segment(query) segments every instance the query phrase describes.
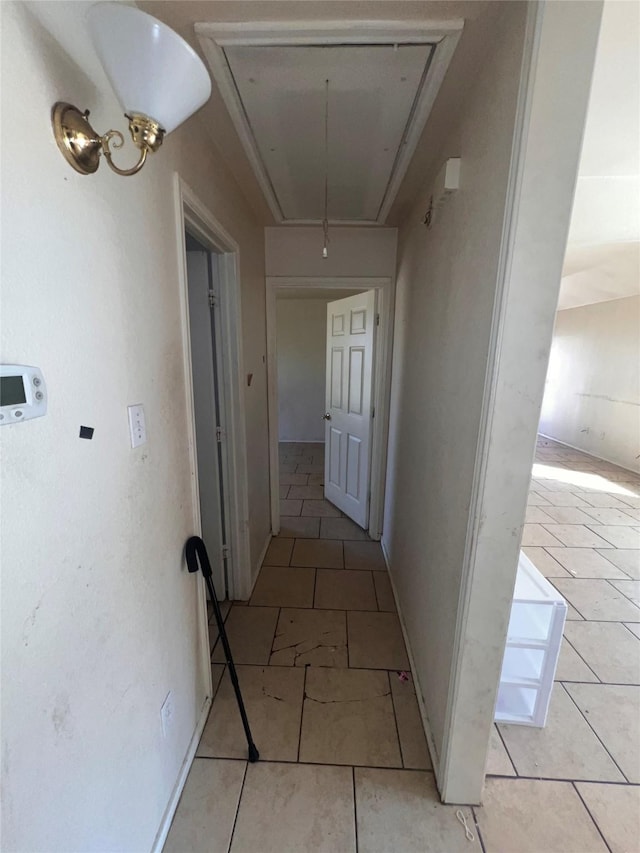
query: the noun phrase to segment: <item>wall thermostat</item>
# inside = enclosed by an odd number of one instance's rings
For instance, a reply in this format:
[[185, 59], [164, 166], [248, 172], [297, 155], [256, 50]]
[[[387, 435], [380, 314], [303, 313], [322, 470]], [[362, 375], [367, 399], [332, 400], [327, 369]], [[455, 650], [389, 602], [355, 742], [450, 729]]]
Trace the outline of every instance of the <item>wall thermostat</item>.
[[47, 408], [47, 395], [44, 380], [40, 369], [36, 367], [23, 365], [0, 365], [0, 425], [15, 423], [45, 415]]

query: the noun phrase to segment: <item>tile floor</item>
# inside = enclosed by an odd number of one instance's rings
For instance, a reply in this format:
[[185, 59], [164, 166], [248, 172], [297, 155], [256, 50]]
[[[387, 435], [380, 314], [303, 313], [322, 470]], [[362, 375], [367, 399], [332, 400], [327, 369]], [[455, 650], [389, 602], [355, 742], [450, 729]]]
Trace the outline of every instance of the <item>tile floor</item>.
[[501, 725], [493, 729], [483, 807], [462, 809], [474, 840], [468, 840], [454, 808], [438, 800], [392, 592], [380, 546], [322, 497], [323, 445], [284, 445], [281, 449], [282, 531], [270, 545], [250, 602], [225, 604], [226, 622], [247, 709], [262, 761], [252, 766], [245, 761], [246, 749], [230, 683], [218, 645], [211, 652], [215, 700], [164, 850], [251, 853], [356, 853], [409, 853], [473, 851], [492, 853], [635, 853], [640, 850], [640, 622], [640, 479], [621, 469], [540, 438], [523, 539], [524, 551], [569, 601], [570, 610], [546, 729]]

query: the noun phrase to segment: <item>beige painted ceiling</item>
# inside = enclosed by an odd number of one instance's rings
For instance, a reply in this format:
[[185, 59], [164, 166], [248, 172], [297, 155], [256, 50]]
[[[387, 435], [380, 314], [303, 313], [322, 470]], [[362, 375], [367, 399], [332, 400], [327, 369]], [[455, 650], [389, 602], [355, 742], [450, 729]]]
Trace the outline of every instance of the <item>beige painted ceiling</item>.
[[623, 0], [605, 1], [583, 145], [560, 294], [559, 310], [640, 294], [640, 4]]
[[[640, 5], [626, 0], [606, 0], [578, 181], [560, 295], [559, 309], [640, 293], [637, 259], [640, 241], [639, 93], [640, 65], [638, 54]], [[393, 226], [401, 223], [424, 187], [424, 176], [436, 172], [443, 154], [428, 144], [431, 137], [442, 138], [446, 129], [454, 128], [470, 80], [482, 64], [502, 2], [478, 0], [432, 2], [428, 0], [308, 0], [304, 2], [281, 0], [139, 0], [139, 6], [175, 28], [205, 59], [195, 34], [195, 24], [267, 21], [435, 21], [464, 18], [465, 28], [422, 137], [408, 168], [386, 222]], [[199, 114], [217, 150], [231, 171], [255, 215], [267, 226], [275, 222], [215, 81], [212, 98]]]
[[[437, 22], [465, 19], [465, 28], [454, 55], [442, 88], [447, 92], [447, 109], [443, 111], [438, 97], [429, 119], [430, 124], [440, 125], [456, 114], [464, 98], [469, 77], [482, 62], [491, 34], [492, 23], [503, 3], [480, 0], [351, 0], [227, 0], [220, 2], [209, 0], [138, 0], [139, 7], [162, 20], [182, 35], [206, 61], [195, 31], [195, 24], [218, 24], [244, 22], [351, 22]], [[218, 87], [214, 79], [212, 97], [199, 114], [215, 147], [235, 178], [244, 196], [259, 219], [267, 226], [276, 223]], [[424, 144], [424, 131], [418, 144], [417, 154], [412, 158], [385, 223], [398, 224], [423, 186], [426, 170], [433, 166], [432, 160], [442, 155]], [[373, 208], [380, 193], [359, 180], [360, 211]], [[310, 171], [315, 174], [310, 187], [302, 187], [289, 194], [290, 200], [296, 193], [318, 196], [318, 170], [316, 153], [310, 159]], [[396, 92], [390, 89], [386, 100], [396, 99]], [[361, 168], [361, 163], [355, 162], [354, 172]], [[317, 140], [317, 131], [313, 132], [314, 145]], [[392, 147], [381, 143], [380, 148]]]

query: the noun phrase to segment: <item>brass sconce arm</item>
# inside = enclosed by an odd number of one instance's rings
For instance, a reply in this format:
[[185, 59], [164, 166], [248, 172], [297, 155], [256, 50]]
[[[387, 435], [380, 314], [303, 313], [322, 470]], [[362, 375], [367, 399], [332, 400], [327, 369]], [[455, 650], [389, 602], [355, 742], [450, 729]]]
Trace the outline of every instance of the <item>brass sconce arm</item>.
[[145, 162], [148, 154], [148, 149], [142, 149], [138, 162], [132, 167], [128, 169], [122, 169], [116, 166], [113, 161], [109, 145], [113, 139], [113, 147], [117, 149], [122, 148], [124, 144], [124, 137], [120, 131], [110, 130], [101, 137], [101, 145], [104, 156], [110, 168], [119, 175], [128, 176], [135, 174], [141, 169]]
[[126, 116], [129, 120], [129, 127], [133, 142], [140, 151], [140, 156], [137, 163], [129, 169], [121, 169], [113, 163], [110, 145], [117, 149], [124, 145], [124, 137], [120, 131], [110, 130], [103, 135], [97, 134], [88, 121], [89, 111], [83, 113], [71, 104], [59, 102], [53, 106], [52, 121], [56, 141], [60, 150], [67, 161], [74, 169], [82, 174], [92, 174], [98, 169], [102, 152], [111, 169], [119, 175], [128, 176], [136, 174], [143, 167], [149, 153], [157, 151], [163, 141], [164, 131], [156, 121], [146, 115], [134, 113]]

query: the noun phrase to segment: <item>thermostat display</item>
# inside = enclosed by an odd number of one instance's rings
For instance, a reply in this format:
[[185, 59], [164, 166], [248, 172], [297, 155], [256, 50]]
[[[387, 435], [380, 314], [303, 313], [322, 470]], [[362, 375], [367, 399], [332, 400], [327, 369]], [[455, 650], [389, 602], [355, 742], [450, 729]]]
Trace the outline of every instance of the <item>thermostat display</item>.
[[0, 425], [4, 425], [43, 416], [47, 409], [47, 400], [45, 384], [40, 370], [36, 367], [21, 365], [0, 365]]

